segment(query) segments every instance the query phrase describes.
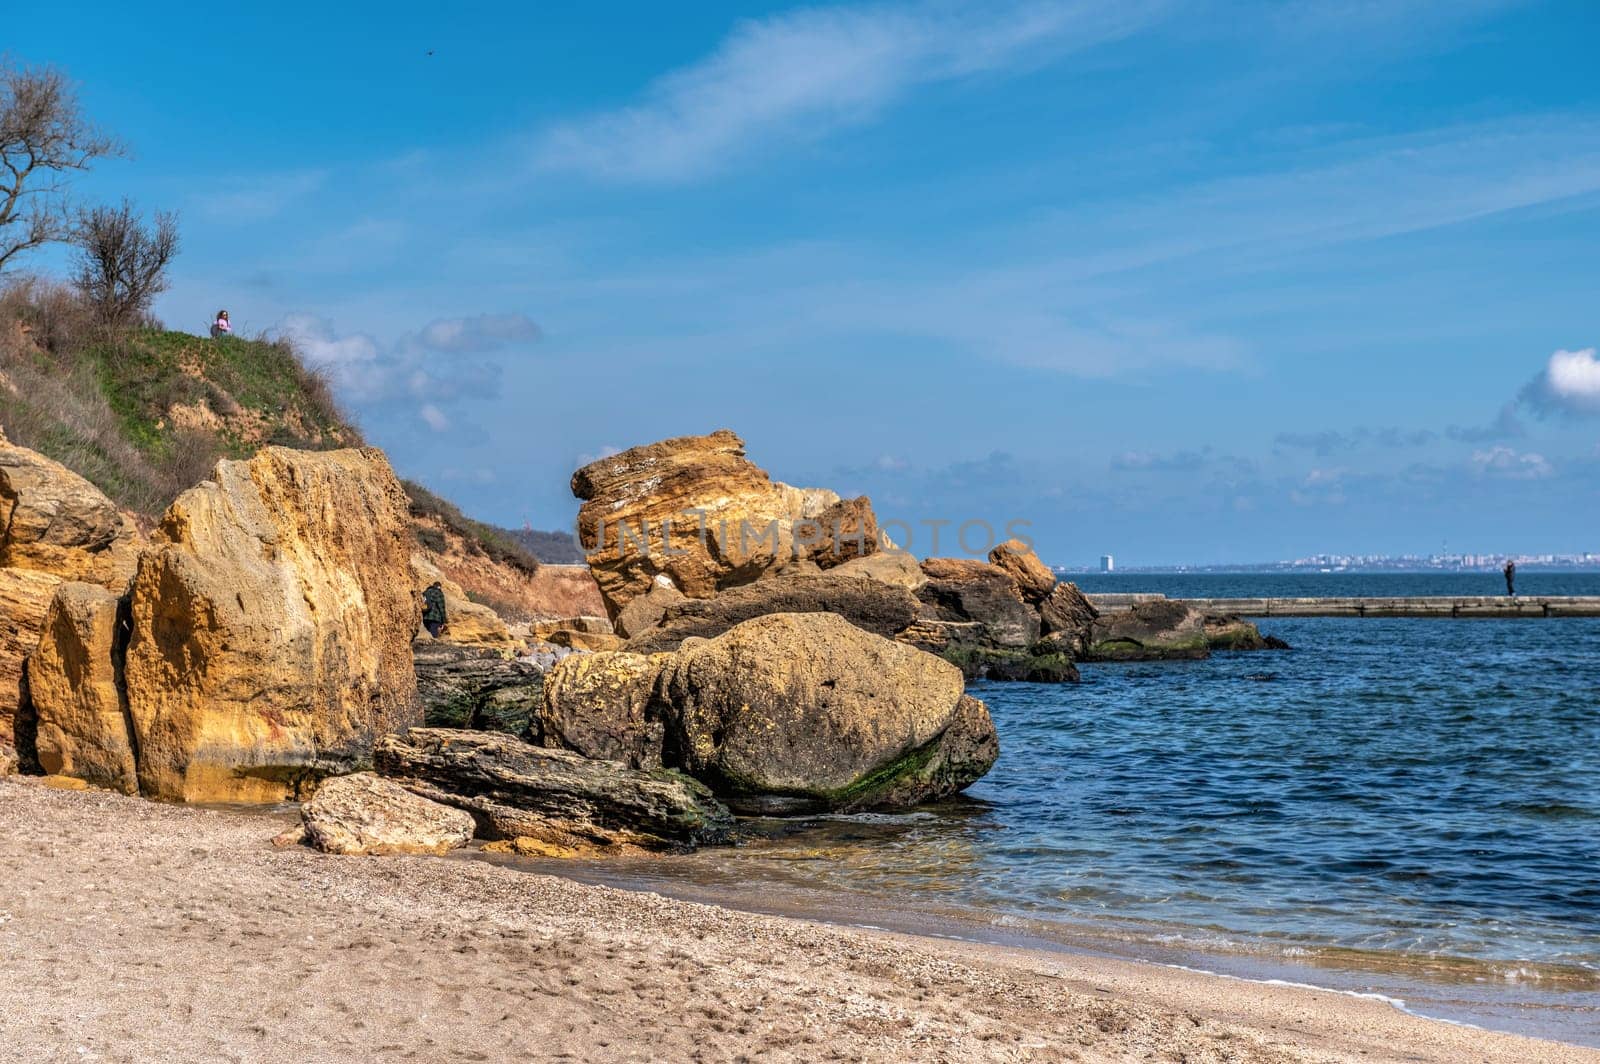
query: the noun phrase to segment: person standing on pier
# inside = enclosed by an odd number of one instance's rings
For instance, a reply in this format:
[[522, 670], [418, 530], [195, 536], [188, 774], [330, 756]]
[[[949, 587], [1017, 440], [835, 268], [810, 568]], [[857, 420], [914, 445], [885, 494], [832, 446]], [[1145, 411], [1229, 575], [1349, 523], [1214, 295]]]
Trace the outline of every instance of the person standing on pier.
[[1503, 573], [1505, 578], [1506, 583], [1507, 595], [1515, 598], [1514, 582], [1516, 567], [1514, 560], [1508, 559], [1503, 569]]

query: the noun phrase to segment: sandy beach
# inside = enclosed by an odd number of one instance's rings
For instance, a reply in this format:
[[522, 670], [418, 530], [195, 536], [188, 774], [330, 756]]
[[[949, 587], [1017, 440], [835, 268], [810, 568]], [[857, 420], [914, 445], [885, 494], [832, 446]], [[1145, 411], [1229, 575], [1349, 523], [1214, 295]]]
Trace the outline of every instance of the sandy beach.
[[0, 780], [0, 1053], [10, 1060], [190, 1061], [513, 1060], [767, 1060], [1598, 1061], [1600, 1053], [1420, 1019], [1376, 1001], [1289, 987], [1265, 986], [1138, 964], [864, 931], [743, 913], [455, 859], [335, 857], [269, 844], [279, 822], [259, 815], [161, 805], [100, 792], [60, 791], [31, 780]]

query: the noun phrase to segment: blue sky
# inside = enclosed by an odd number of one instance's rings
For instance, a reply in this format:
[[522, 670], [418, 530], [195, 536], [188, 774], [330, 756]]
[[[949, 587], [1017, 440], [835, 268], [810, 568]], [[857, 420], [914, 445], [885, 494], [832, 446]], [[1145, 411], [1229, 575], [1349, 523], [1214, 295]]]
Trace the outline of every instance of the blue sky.
[[487, 520], [568, 528], [571, 469], [595, 455], [663, 437], [733, 427], [776, 478], [872, 494], [881, 515], [907, 521], [1026, 520], [1047, 561], [1081, 565], [1110, 550], [1126, 564], [1265, 560], [1323, 551], [1600, 551], [1600, 80], [1592, 76], [1600, 6], [1589, 2], [1039, 3], [766, 5], [277, 5], [257, 16], [202, 6], [157, 17], [121, 5], [33, 5], [6, 27], [12, 57], [64, 67], [91, 114], [136, 150], [77, 183], [77, 194], [181, 211], [186, 246], [158, 312], [171, 327], [200, 331], [220, 305], [246, 330], [288, 333], [330, 370], [369, 435], [399, 467]]

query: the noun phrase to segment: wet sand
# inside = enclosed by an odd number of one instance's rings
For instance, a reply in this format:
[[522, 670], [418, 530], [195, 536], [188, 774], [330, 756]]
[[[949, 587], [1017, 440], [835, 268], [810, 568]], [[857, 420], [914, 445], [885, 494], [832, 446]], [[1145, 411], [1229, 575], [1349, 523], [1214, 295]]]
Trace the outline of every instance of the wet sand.
[[531, 874], [482, 862], [431, 858], [344, 858], [269, 846], [280, 823], [259, 815], [158, 805], [110, 794], [51, 790], [32, 780], [0, 780], [0, 1059], [34, 1061], [757, 1060], [1597, 1061], [1598, 1052], [1460, 1027], [1407, 1015], [1382, 1002], [1293, 987], [1265, 986], [1129, 962], [865, 931], [747, 913]]

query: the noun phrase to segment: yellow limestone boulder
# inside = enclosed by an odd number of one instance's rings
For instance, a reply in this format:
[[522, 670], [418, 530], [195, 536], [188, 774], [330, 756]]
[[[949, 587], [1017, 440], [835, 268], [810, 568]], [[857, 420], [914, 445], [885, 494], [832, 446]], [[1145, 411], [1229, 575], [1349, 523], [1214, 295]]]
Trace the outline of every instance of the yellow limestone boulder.
[[0, 439], [0, 566], [52, 573], [62, 579], [95, 583], [120, 591], [133, 573], [142, 542], [138, 531], [108, 498], [84, 478], [43, 455]]
[[162, 544], [142, 554], [131, 594], [131, 624], [125, 669], [128, 711], [133, 727], [141, 792], [148, 797], [190, 801], [276, 801], [300, 794], [320, 777], [365, 765], [377, 734], [421, 722], [410, 647], [421, 611], [410, 568], [411, 542], [407, 498], [382, 453], [373, 448], [307, 453], [271, 446], [247, 461], [222, 461], [210, 480], [178, 496], [161, 521]]

